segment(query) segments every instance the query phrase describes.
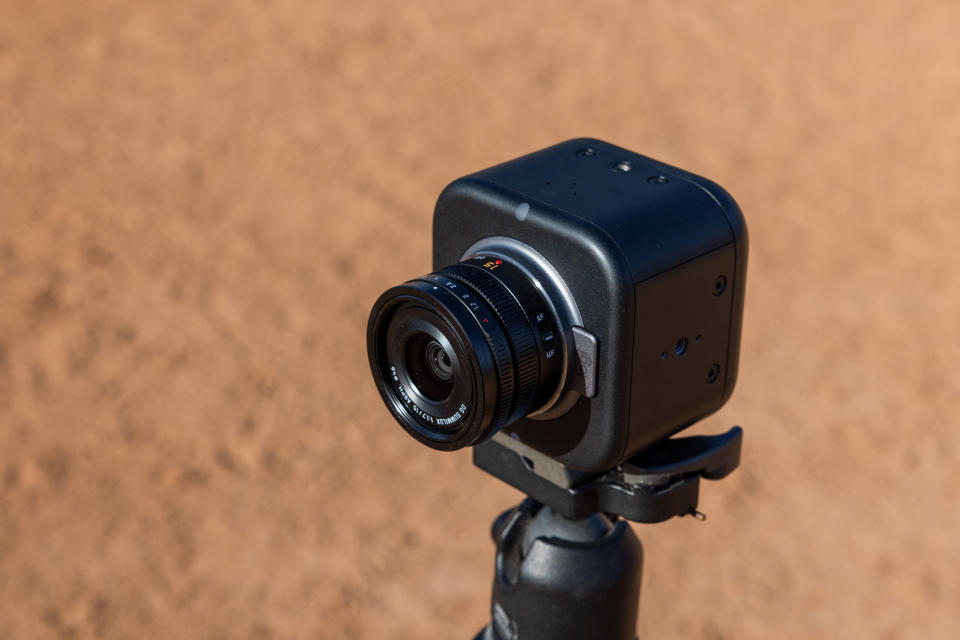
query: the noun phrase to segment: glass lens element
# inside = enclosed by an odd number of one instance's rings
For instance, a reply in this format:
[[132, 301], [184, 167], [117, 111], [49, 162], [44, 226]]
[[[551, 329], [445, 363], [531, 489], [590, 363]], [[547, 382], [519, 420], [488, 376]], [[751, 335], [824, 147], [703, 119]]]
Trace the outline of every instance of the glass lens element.
[[437, 403], [442, 402], [449, 397], [454, 388], [452, 363], [442, 346], [431, 336], [425, 333], [417, 333], [409, 338], [405, 351], [405, 360], [410, 379], [417, 389], [427, 400]]

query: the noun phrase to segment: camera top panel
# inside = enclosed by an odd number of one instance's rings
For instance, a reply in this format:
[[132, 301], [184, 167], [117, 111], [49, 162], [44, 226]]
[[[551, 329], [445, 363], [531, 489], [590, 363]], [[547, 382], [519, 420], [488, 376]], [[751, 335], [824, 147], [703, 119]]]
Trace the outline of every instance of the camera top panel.
[[723, 189], [711, 181], [600, 140], [583, 138], [568, 141], [476, 173], [472, 177], [486, 180], [597, 225], [618, 244], [636, 283], [690, 259], [732, 242], [738, 244], [745, 232], [742, 216], [735, 202]]

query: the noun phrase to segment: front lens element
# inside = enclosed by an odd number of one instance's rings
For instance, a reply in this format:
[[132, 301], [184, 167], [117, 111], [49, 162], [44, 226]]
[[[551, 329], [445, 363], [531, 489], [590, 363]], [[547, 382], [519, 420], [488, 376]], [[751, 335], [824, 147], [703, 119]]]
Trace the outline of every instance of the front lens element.
[[408, 340], [406, 348], [406, 367], [412, 383], [420, 393], [430, 401], [438, 403], [448, 398], [453, 390], [453, 370], [450, 358], [440, 343], [427, 333], [416, 333]]
[[439, 343], [432, 341], [427, 347], [427, 358], [430, 363], [437, 378], [444, 381], [448, 381], [452, 376], [452, 367], [450, 359]]

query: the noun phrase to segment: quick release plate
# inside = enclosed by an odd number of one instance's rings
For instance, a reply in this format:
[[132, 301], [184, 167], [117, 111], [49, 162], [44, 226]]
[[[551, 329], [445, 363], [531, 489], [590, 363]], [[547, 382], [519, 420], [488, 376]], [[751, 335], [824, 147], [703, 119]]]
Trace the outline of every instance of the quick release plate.
[[697, 514], [700, 478], [718, 480], [731, 473], [739, 464], [743, 430], [734, 426], [726, 433], [709, 436], [691, 436], [665, 439], [611, 470], [601, 474], [584, 474], [571, 470], [549, 457], [502, 433], [474, 448], [474, 465], [500, 479], [568, 518], [579, 519], [595, 513], [613, 514], [631, 521], [646, 523], [660, 522], [675, 516]]

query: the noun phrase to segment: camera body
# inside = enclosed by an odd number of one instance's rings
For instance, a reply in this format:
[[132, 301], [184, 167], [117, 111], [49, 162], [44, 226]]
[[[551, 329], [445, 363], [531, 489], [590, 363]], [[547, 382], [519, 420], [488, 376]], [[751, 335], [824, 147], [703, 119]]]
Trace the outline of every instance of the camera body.
[[[732, 393], [737, 375], [748, 243], [745, 221], [735, 200], [714, 182], [599, 140], [573, 139], [455, 180], [442, 192], [435, 207], [433, 230], [433, 264], [437, 271], [473, 256], [495, 269], [496, 257], [522, 254], [560, 280], [546, 298], [559, 299], [560, 330], [540, 328], [541, 333], [565, 346], [556, 353], [564, 359], [562, 393], [551, 409], [507, 423], [501, 432], [580, 472], [599, 472], [611, 469], [643, 449], [719, 409]], [[552, 289], [543, 276], [533, 279], [541, 289]]]

